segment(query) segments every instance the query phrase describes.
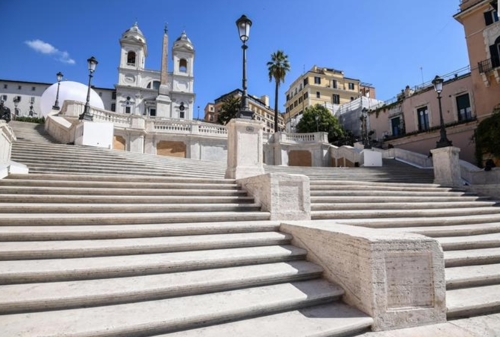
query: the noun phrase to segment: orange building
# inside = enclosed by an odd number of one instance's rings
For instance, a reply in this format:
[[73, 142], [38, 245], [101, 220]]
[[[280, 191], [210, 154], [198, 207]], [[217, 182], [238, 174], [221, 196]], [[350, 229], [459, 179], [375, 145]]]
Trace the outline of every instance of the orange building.
[[474, 89], [474, 95], [476, 114], [479, 122], [490, 115], [495, 108], [500, 108], [500, 24], [498, 14], [498, 1], [484, 0], [462, 0], [460, 6], [460, 11], [453, 17], [463, 25], [465, 33], [471, 72], [472, 81]]

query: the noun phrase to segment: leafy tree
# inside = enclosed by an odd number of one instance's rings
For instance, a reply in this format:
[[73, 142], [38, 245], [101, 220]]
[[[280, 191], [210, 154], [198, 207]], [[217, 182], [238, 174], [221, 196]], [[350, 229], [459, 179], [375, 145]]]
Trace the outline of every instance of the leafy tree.
[[240, 97], [236, 96], [227, 96], [223, 101], [223, 103], [221, 107], [221, 111], [218, 117], [218, 123], [225, 125], [233, 118], [235, 118], [240, 109], [241, 103]]
[[270, 83], [274, 78], [275, 84], [275, 105], [274, 109], [275, 113], [274, 132], [278, 132], [278, 101], [279, 89], [280, 83], [284, 83], [285, 78], [286, 74], [290, 71], [290, 65], [288, 59], [288, 55], [284, 54], [283, 50], [279, 50], [271, 55], [271, 61], [267, 62], [268, 72]]
[[479, 167], [483, 167], [483, 156], [488, 156], [489, 155], [496, 158], [500, 158], [500, 108], [494, 110], [493, 114], [489, 117], [483, 120], [478, 126], [475, 132], [476, 154], [477, 163]]
[[304, 112], [302, 117], [296, 126], [296, 130], [300, 133], [323, 132], [328, 132], [328, 139], [330, 143], [343, 139], [344, 135], [344, 131], [337, 118], [331, 114], [327, 108], [317, 103], [315, 106], [307, 107]]

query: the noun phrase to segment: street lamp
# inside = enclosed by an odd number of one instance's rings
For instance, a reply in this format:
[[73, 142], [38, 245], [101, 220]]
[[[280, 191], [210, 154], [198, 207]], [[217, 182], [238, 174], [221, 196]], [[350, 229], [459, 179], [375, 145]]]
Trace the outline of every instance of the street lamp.
[[441, 94], [444, 80], [438, 76], [436, 76], [432, 82], [432, 83], [437, 94], [439, 108], [440, 120], [440, 140], [437, 142], [436, 147], [437, 148], [452, 146], [452, 142], [451, 141], [447, 139], [446, 129], [444, 123], [442, 111], [441, 100]]
[[56, 74], [58, 83], [56, 97], [55, 102], [52, 108], [52, 109], [57, 110], [59, 110], [60, 109], [58, 101], [59, 92], [60, 86], [60, 82], [61, 82], [63, 78], [63, 74], [60, 72], [59, 72]]
[[248, 107], [247, 85], [246, 70], [246, 50], [248, 47], [246, 44], [249, 38], [250, 28], [253, 22], [244, 15], [242, 15], [236, 22], [240, 39], [243, 43], [242, 47], [243, 53], [243, 77], [242, 81], [243, 93], [240, 110], [237, 115], [237, 118], [252, 119], [253, 113]]
[[91, 80], [93, 76], [92, 74], [93, 74], [98, 63], [98, 62], [93, 56], [87, 60], [88, 64], [89, 74], [88, 88], [85, 107], [84, 108], [84, 112], [79, 116], [79, 120], [86, 120], [91, 121], [93, 120], [93, 116], [90, 112], [89, 99], [90, 101]]

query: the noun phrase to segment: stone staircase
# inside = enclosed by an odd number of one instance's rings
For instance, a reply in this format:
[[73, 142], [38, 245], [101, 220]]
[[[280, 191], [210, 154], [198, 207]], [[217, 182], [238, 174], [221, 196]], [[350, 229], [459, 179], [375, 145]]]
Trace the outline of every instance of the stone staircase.
[[[340, 302], [343, 290], [321, 278], [322, 268], [305, 260], [307, 251], [291, 245], [291, 235], [279, 232], [279, 222], [269, 221], [269, 213], [259, 211], [259, 206], [232, 180], [203, 176], [196, 178], [191, 174], [204, 171], [199, 162], [179, 160], [194, 169], [181, 177], [158, 165], [153, 174], [142, 173], [135, 160], [129, 160], [110, 151], [50, 143], [50, 139], [40, 140], [26, 128], [24, 135], [14, 146], [15, 160], [24, 163], [37, 172], [26, 175], [12, 175], [0, 181], [0, 336], [307, 336], [351, 336], [368, 330], [374, 320], [359, 311]], [[103, 175], [100, 164], [110, 166]], [[93, 158], [91, 164], [85, 160], [84, 153]], [[117, 169], [121, 165], [126, 167], [123, 172]]]

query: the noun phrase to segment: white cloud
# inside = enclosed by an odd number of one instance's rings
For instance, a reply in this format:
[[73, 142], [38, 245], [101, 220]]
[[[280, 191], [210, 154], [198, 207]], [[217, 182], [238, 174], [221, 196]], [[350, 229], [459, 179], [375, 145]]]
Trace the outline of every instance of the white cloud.
[[75, 60], [71, 58], [68, 52], [59, 50], [50, 44], [41, 40], [37, 39], [36, 40], [26, 41], [25, 42], [28, 46], [37, 52], [49, 55], [54, 55], [55, 59], [63, 63], [72, 64], [76, 64]]

